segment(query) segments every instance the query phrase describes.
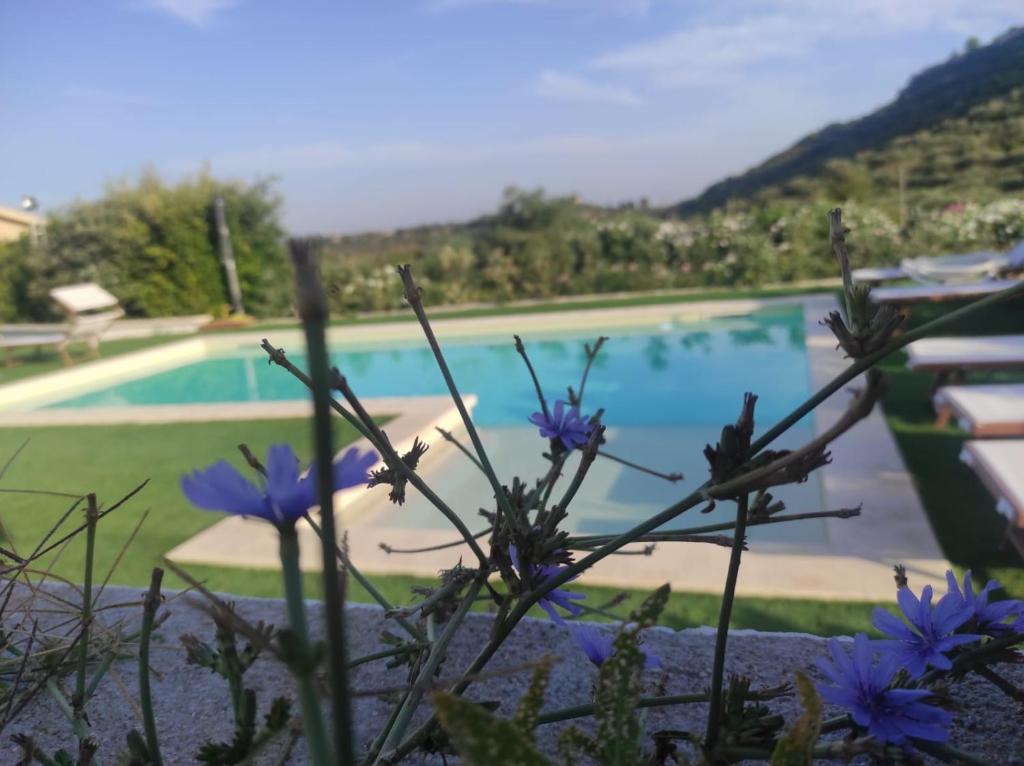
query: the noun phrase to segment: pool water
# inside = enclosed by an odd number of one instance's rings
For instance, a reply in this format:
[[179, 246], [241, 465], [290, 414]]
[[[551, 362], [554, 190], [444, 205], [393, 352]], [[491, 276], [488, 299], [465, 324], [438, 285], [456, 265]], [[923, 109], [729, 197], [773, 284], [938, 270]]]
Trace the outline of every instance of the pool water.
[[[705, 321], [625, 330], [599, 329], [586, 333], [541, 334], [523, 339], [548, 398], [564, 398], [567, 385], [577, 386], [585, 359], [583, 343], [603, 334], [610, 338], [594, 363], [586, 389], [585, 411], [603, 407], [608, 425], [720, 424], [735, 419], [744, 392], [754, 386], [761, 397], [757, 408], [762, 419], [781, 417], [808, 394], [808, 367], [804, 344], [802, 311], [799, 307]], [[240, 348], [234, 353], [203, 360], [55, 403], [53, 408], [295, 400], [308, 397], [305, 387], [283, 371], [267, 364], [266, 355], [257, 348]], [[480, 400], [473, 414], [481, 426], [522, 425], [537, 406], [533, 385], [510, 338], [445, 342], [442, 349], [461, 391], [475, 393]], [[434, 395], [448, 393], [432, 354], [424, 342], [373, 347], [336, 349], [331, 357], [357, 394], [364, 397]], [[288, 357], [301, 368], [305, 359], [294, 352]]]
[[[603, 407], [608, 433], [607, 451], [666, 472], [682, 471], [688, 480], [675, 486], [606, 461], [589, 477], [573, 506], [586, 510], [570, 517], [569, 531], [600, 534], [619, 531], [678, 499], [706, 478], [707, 467], [701, 452], [705, 443], [716, 441], [722, 425], [736, 420], [745, 390], [758, 393], [757, 422], [762, 431], [809, 396], [809, 374], [802, 309], [798, 306], [699, 321], [626, 328], [597, 328], [592, 331], [524, 334], [523, 339], [549, 401], [565, 397], [566, 386], [577, 387], [585, 360], [583, 344], [603, 334], [609, 338], [593, 365], [585, 390], [585, 415]], [[510, 476], [537, 477], [546, 469], [541, 453], [546, 445], [526, 419], [539, 408], [531, 379], [510, 337], [442, 341], [443, 351], [460, 390], [479, 397], [473, 415], [493, 461], [508, 482]], [[269, 364], [259, 348], [239, 348], [235, 351], [61, 401], [52, 408], [297, 400], [308, 396], [307, 389], [282, 370]], [[448, 392], [429, 348], [419, 341], [333, 348], [332, 359], [361, 397], [443, 395]], [[458, 497], [474, 527], [483, 524], [476, 509], [492, 505], [490, 488], [469, 462], [457, 455], [446, 457], [439, 494]], [[783, 542], [823, 542], [824, 524], [814, 521], [756, 528], [752, 537]], [[380, 515], [383, 523], [432, 529], [440, 524], [437, 513], [418, 496], [401, 509]], [[820, 509], [820, 484], [814, 476], [809, 482], [778, 493], [794, 511]], [[785, 443], [790, 447], [813, 436], [806, 420], [792, 429]], [[692, 522], [702, 524], [731, 519], [732, 508], [724, 507]], [[306, 360], [296, 352], [288, 357], [301, 368]]]

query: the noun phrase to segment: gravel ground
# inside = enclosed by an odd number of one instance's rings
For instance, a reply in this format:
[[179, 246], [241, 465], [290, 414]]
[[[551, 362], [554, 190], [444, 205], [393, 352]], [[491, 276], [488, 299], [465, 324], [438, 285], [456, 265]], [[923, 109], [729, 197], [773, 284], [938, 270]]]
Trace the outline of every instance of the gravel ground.
[[[185, 664], [179, 635], [190, 632], [210, 642], [214, 632], [209, 618], [190, 604], [197, 597], [168, 595], [167, 620], [161, 625], [152, 653], [154, 705], [166, 764], [195, 764], [194, 754], [204, 740], [230, 740], [232, 725], [227, 683], [206, 669]], [[562, 628], [548, 621], [528, 620], [521, 624], [490, 665], [491, 670], [511, 669], [478, 682], [472, 689], [475, 699], [500, 702], [499, 714], [509, 715], [530, 674], [511, 670], [548, 653], [557, 657], [546, 696], [551, 709], [589, 702], [595, 672]], [[1024, 706], [1013, 703], [986, 682], [972, 678], [959, 685], [956, 698], [964, 705], [957, 717], [952, 740], [959, 748], [981, 755], [993, 764], [1024, 765]], [[795, 670], [808, 667], [825, 650], [823, 639], [807, 635], [737, 631], [731, 634], [727, 671], [750, 676], [755, 687], [791, 682]], [[663, 668], [648, 674], [652, 693], [677, 694], [700, 692], [709, 682], [714, 633], [707, 628], [681, 631], [654, 629], [647, 634], [646, 646], [663, 659]], [[99, 755], [104, 763], [113, 763], [123, 747], [127, 730], [142, 729], [135, 700], [137, 685], [136, 661], [128, 658], [117, 662], [87, 707], [92, 729], [101, 744]], [[31, 734], [49, 753], [61, 746], [73, 751], [74, 739], [66, 722], [50, 696], [42, 693], [7, 729], [0, 748], [0, 763], [16, 764], [20, 753], [8, 737], [15, 733]], [[378, 635], [388, 622], [380, 609], [354, 605], [347, 610], [351, 658], [381, 650]], [[246, 685], [256, 690], [261, 716], [275, 695], [295, 696], [289, 677], [275, 661], [262, 658], [245, 674]], [[451, 647], [447, 669], [465, 667], [486, 639], [491, 618], [472, 614]], [[645, 720], [650, 731], [667, 728], [703, 731], [704, 705], [685, 705], [648, 711]], [[122, 619], [131, 628], [138, 624], [142, 590], [110, 587], [102, 595], [102, 603], [115, 606], [98, 613], [105, 625]], [[400, 686], [406, 679], [401, 669], [387, 671], [384, 660], [362, 665], [353, 672], [352, 684], [361, 691]], [[369, 741], [384, 722], [389, 707], [372, 695], [358, 698], [355, 720], [362, 743]], [[250, 620], [284, 625], [283, 603], [274, 599], [235, 599], [239, 614]], [[553, 753], [561, 724], [540, 727], [537, 738], [542, 749]], [[797, 711], [795, 699], [781, 698], [770, 705], [788, 718]], [[275, 763], [282, 754], [283, 741], [267, 749], [260, 763]], [[1004, 669], [1004, 674], [1019, 686], [1024, 685], [1024, 665]], [[284, 763], [306, 762], [300, 741]], [[309, 604], [311, 624], [320, 624], [320, 604]]]

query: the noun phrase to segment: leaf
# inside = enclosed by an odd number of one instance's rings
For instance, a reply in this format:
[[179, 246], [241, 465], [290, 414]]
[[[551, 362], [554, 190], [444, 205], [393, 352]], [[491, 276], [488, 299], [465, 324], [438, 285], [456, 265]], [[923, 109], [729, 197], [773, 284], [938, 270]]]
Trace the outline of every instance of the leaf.
[[549, 766], [549, 761], [536, 751], [533, 745], [513, 722], [496, 717], [481, 707], [458, 696], [445, 693], [439, 693], [432, 697], [436, 715], [460, 755], [468, 766], [494, 766], [499, 763], [505, 766]]
[[642, 675], [645, 658], [637, 643], [635, 632], [624, 630], [615, 638], [613, 655], [600, 667], [595, 690], [594, 713], [597, 723], [596, 739], [602, 753], [601, 762], [604, 766], [632, 766], [642, 761], [642, 748], [641, 741], [643, 730], [636, 713], [636, 708], [642, 689]]
[[667, 603], [670, 593], [670, 585], [666, 583], [657, 589], [646, 598], [643, 603], [631, 612], [629, 620], [631, 630], [634, 634], [640, 630], [654, 625]]
[[771, 762], [772, 766], [810, 766], [813, 762], [813, 748], [820, 734], [822, 718], [822, 706], [821, 701], [813, 685], [803, 673], [799, 671], [796, 674], [796, 685], [805, 712], [795, 721], [793, 725], [778, 741], [772, 755]]
[[517, 729], [525, 736], [528, 741], [534, 742], [533, 732], [537, 725], [537, 721], [544, 699], [544, 693], [549, 679], [551, 668], [551, 658], [545, 658], [537, 667], [532, 676], [529, 687], [521, 699], [512, 720]]

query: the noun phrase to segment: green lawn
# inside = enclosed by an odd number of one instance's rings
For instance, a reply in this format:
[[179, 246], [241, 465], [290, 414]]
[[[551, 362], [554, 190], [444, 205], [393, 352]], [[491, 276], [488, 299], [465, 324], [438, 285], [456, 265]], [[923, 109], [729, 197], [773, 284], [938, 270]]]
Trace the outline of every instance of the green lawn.
[[[0, 385], [36, 375], [61, 369], [66, 369], [55, 348], [45, 347], [24, 347], [12, 349], [11, 354], [14, 366], [6, 366], [0, 361]], [[104, 358], [152, 347], [180, 340], [180, 336], [159, 336], [155, 337], [106, 341], [101, 344], [101, 353]], [[81, 344], [73, 344], [69, 350], [75, 363], [90, 361], [92, 357], [85, 346]]]
[[[0, 465], [29, 439], [0, 482], [0, 516], [8, 536], [21, 554], [30, 551], [70, 505], [69, 498], [13, 492], [17, 489], [57, 491], [78, 494], [94, 491], [102, 505], [109, 506], [146, 479], [150, 481], [139, 494], [100, 522], [96, 561], [97, 578], [102, 579], [146, 510], [150, 514], [117, 569], [113, 582], [140, 586], [148, 582], [149, 573], [166, 551], [223, 517], [190, 507], [177, 486], [182, 474], [225, 457], [247, 472], [236, 445], [245, 442], [260, 456], [271, 443], [291, 443], [304, 460], [312, 455], [310, 422], [303, 419], [154, 425], [80, 426], [0, 429]], [[84, 563], [84, 536], [79, 536], [60, 555], [52, 568], [57, 575], [81, 582]], [[356, 432], [339, 420], [336, 424], [336, 438], [339, 446], [352, 440]], [[84, 518], [77, 510], [65, 525], [67, 529]], [[171, 579], [168, 586], [181, 585]]]

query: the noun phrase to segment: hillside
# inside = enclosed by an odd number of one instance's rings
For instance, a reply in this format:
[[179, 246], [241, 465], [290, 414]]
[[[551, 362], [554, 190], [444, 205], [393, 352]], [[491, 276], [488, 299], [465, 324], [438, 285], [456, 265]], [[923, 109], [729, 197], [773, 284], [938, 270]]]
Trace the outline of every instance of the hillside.
[[[980, 143], [973, 137], [973, 122], [963, 126], [965, 116], [1001, 116], [1002, 103], [990, 104], [995, 99], [1003, 99], [1016, 88], [1024, 87], [1024, 28], [1013, 28], [986, 46], [970, 49], [916, 75], [891, 103], [860, 119], [830, 126], [808, 136], [749, 171], [714, 184], [697, 197], [674, 206], [672, 213], [683, 215], [706, 212], [732, 200], [750, 198], [771, 188], [789, 189], [789, 196], [803, 197], [795, 180], [822, 174], [830, 161], [846, 159], [892, 146], [890, 155], [874, 155], [874, 162], [899, 159], [901, 149], [911, 149], [919, 138], [927, 138], [930, 131], [945, 133], [953, 126], [955, 135], [968, 138], [967, 147], [960, 147], [956, 140], [933, 142], [935, 153], [921, 182], [936, 187], [943, 175], [957, 171], [956, 163], [972, 165], [971, 150]], [[1022, 132], [990, 138], [982, 127], [982, 160], [1001, 162], [1000, 152], [1011, 154], [1010, 165], [1020, 161], [1014, 153], [1021, 144]], [[1009, 105], [1010, 113], [1019, 117], [1019, 95]], [[994, 133], [1000, 133], [999, 120], [990, 121]], [[1008, 138], [1016, 145], [1002, 148], [999, 143]], [[899, 139], [913, 136], [914, 140], [899, 143]]]

